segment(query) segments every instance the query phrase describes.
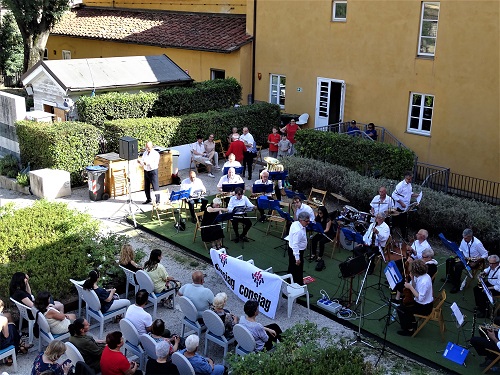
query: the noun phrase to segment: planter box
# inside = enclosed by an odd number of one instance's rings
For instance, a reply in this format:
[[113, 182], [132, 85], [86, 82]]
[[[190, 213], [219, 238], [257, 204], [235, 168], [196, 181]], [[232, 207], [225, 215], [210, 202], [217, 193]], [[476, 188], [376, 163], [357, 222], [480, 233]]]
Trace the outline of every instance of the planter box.
[[0, 188], [2, 188], [14, 191], [25, 194], [30, 195], [29, 187], [18, 184], [16, 179], [11, 178], [4, 176], [0, 176]]
[[53, 199], [71, 195], [70, 174], [69, 172], [61, 170], [49, 169], [41, 169], [30, 172], [30, 184], [32, 193], [41, 198]]

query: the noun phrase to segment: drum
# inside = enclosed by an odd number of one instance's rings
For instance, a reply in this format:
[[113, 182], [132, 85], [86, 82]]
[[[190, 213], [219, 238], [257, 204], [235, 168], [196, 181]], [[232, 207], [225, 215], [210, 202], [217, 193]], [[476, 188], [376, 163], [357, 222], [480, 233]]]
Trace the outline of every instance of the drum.
[[370, 213], [364, 212], [359, 212], [357, 217], [357, 221], [365, 222], [366, 223], [370, 223], [370, 219], [372, 215]]
[[342, 231], [340, 231], [339, 236], [340, 244], [344, 249], [352, 251], [354, 249], [352, 248], [362, 244], [354, 243], [353, 245], [353, 242], [347, 239]]
[[346, 205], [341, 212], [341, 215], [345, 220], [350, 221], [355, 221], [357, 217], [358, 213], [358, 210], [351, 206]]

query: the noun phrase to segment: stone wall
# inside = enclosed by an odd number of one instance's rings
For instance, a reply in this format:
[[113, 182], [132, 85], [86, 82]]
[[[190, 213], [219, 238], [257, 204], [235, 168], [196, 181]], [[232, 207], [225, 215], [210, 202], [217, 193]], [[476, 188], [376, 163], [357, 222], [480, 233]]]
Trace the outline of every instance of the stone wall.
[[24, 119], [26, 115], [25, 105], [25, 100], [23, 97], [3, 92], [0, 92], [0, 155], [14, 154], [19, 159], [20, 157], [19, 145], [15, 127], [15, 122]]

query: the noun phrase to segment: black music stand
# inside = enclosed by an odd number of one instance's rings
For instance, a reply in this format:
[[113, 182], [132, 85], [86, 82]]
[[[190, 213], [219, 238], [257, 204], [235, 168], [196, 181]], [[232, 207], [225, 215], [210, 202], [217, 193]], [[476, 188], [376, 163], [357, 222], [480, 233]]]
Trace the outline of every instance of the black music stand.
[[245, 187], [245, 183], [243, 182], [244, 183], [230, 184], [222, 184], [222, 191], [225, 192], [233, 192], [235, 189], [239, 187], [243, 189], [244, 191]]
[[[285, 219], [286, 221], [286, 223], [294, 221], [290, 214], [284, 211], [280, 208], [275, 209], [275, 211], [277, 211], [281, 218]], [[283, 257], [284, 256], [285, 257], [288, 250], [288, 243], [283, 237], [282, 239], [283, 243], [282, 244], [275, 247], [273, 248], [276, 249], [281, 249], [281, 247], [284, 251]]]
[[[271, 199], [266, 195], [262, 195], [257, 198], [257, 208], [264, 210], [268, 210], [268, 214], [270, 214], [270, 211], [280, 208], [279, 201]], [[273, 185], [269, 184], [270, 185], [257, 184], [259, 185], [253, 185], [253, 189], [256, 188], [252, 193], [268, 193], [272, 192]], [[266, 189], [261, 188], [266, 186]], [[258, 221], [256, 220], [255, 224]]]
[[254, 183], [252, 187], [252, 193], [256, 194], [259, 193], [263, 193], [267, 194], [272, 193], [274, 186], [271, 184], [256, 184]]
[[[175, 202], [179, 202], [187, 197], [189, 197], [189, 194], [190, 190], [182, 190], [180, 191], [172, 191], [170, 197], [170, 202], [174, 203]], [[176, 235], [181, 229], [181, 222], [182, 218], [181, 215], [182, 203], [180, 203], [179, 208], [175, 211], [179, 214], [177, 219], [173, 218], [177, 221], [176, 222], [174, 226], [176, 229]]]
[[[315, 232], [321, 234], [325, 237], [331, 242], [333, 242], [333, 240], [328, 237], [324, 232], [324, 230], [321, 224], [317, 222], [309, 222], [309, 223], [306, 228], [307, 231], [312, 232], [310, 231]], [[308, 241], [308, 245], [310, 250], [309, 261], [309, 262], [313, 262], [312, 255], [312, 241]]]
[[[447, 240], [443, 234], [444, 233], [440, 233], [438, 236], [445, 247], [453, 252], [460, 260], [463, 264], [468, 275], [471, 279], [473, 278], [472, 271], [465, 258], [463, 255], [462, 251], [459, 249], [458, 245], [451, 241]], [[449, 275], [446, 275], [445, 281], [439, 290], [440, 292], [444, 287], [445, 285], [448, 280]]]
[[223, 175], [227, 175], [228, 173], [228, 169], [230, 168], [234, 168], [235, 170], [235, 174], [241, 175], [243, 170], [243, 167], [224, 167], [223, 170]]
[[298, 197], [303, 201], [307, 200], [307, 198], [303, 193], [292, 191], [293, 190], [284, 189], [285, 191], [286, 196], [291, 199], [292, 199], [296, 196], [300, 196]]
[[347, 241], [351, 241], [352, 247], [351, 251], [354, 251], [355, 243], [362, 244], [363, 244], [363, 238], [360, 233], [357, 232], [347, 227], [343, 227], [345, 228], [341, 228], [342, 233], [343, 233], [345, 238]]
[[286, 171], [270, 171], [269, 174], [269, 179], [274, 181], [277, 180], [285, 180], [288, 176], [288, 171], [284, 170]]
[[[246, 212], [250, 212], [253, 211], [253, 207], [241, 206], [236, 206], [237, 207], [234, 207], [232, 213], [231, 211], [232, 217], [232, 219], [239, 218], [236, 216], [241, 216], [241, 218], [246, 218], [251, 219], [245, 216]], [[244, 245], [245, 241], [241, 241], [242, 245], [242, 249], [244, 249]], [[250, 241], [254, 241], [254, 240], [248, 237], [246, 238]]]

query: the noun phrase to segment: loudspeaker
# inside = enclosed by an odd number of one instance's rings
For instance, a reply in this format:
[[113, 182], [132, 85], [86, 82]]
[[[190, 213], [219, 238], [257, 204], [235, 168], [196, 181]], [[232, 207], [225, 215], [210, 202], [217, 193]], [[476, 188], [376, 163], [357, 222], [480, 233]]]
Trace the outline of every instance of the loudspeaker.
[[347, 278], [352, 277], [366, 270], [368, 265], [364, 255], [360, 255], [360, 256], [349, 258], [344, 262], [339, 264], [339, 268], [343, 278]]
[[138, 158], [138, 141], [137, 139], [132, 137], [125, 136], [119, 139], [119, 156], [121, 159], [128, 160], [134, 160]]

